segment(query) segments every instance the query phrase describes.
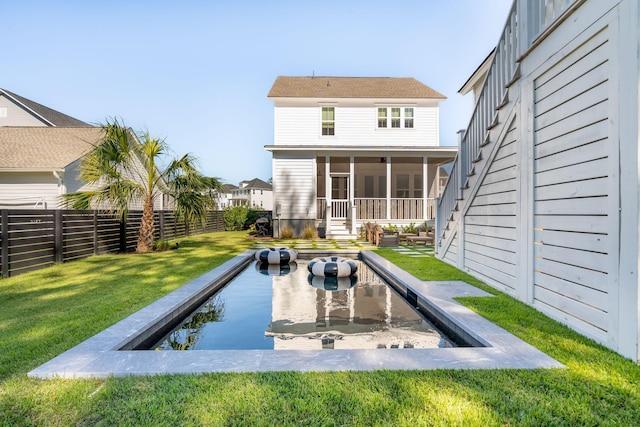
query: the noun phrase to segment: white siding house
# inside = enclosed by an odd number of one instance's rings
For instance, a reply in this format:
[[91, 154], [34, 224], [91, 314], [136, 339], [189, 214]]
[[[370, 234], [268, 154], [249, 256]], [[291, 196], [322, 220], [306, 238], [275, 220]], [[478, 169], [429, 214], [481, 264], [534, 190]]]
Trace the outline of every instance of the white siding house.
[[476, 110], [460, 140], [460, 150], [438, 208], [436, 249], [440, 258], [529, 304], [553, 318], [633, 360], [640, 360], [640, 221], [639, 80], [640, 17], [638, 0], [574, 0], [570, 1], [516, 0], [501, 38], [486, 67], [480, 67], [461, 91], [475, 91]]
[[279, 76], [267, 96], [274, 102], [274, 145], [264, 147], [272, 153], [274, 197], [274, 218], [281, 225], [274, 230], [290, 227], [298, 235], [306, 225], [314, 226], [322, 237], [353, 237], [364, 222], [392, 223], [400, 225], [412, 222], [418, 224], [434, 218], [440, 179], [440, 166], [453, 160], [457, 148], [439, 146], [439, 104], [445, 97], [412, 78], [291, 77]]
[[[102, 128], [93, 126], [0, 88], [0, 208], [37, 209], [55, 209], [60, 207], [61, 195], [87, 189], [79, 177], [81, 160], [100, 141], [104, 134]], [[155, 209], [161, 209], [165, 202], [162, 197], [157, 197]], [[142, 201], [131, 204], [130, 209], [142, 209]]]
[[238, 187], [229, 190], [231, 195], [229, 202], [231, 206], [246, 206], [250, 208], [255, 209], [271, 211], [273, 208], [273, 195], [272, 186], [266, 182], [256, 178], [255, 179], [240, 182]]

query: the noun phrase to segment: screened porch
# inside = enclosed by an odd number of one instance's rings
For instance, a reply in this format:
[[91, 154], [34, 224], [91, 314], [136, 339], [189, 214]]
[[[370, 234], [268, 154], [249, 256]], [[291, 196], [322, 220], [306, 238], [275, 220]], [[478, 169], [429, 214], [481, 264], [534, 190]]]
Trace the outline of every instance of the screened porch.
[[326, 220], [328, 216], [331, 220], [354, 219], [359, 223], [369, 222], [404, 224], [409, 222], [420, 223], [435, 218], [435, 199], [446, 181], [447, 176], [440, 166], [441, 159], [434, 159], [433, 164], [426, 156], [414, 157], [393, 157], [389, 156], [361, 157], [353, 156], [347, 157], [319, 156], [317, 160], [317, 219]]

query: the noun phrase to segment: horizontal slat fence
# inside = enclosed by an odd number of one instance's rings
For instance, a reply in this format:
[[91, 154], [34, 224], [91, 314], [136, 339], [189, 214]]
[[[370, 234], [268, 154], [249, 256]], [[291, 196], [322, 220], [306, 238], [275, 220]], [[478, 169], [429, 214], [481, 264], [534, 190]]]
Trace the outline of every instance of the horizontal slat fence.
[[[142, 211], [131, 211], [124, 223], [115, 215], [97, 211], [59, 210], [27, 210], [1, 209], [0, 214], [0, 276], [5, 278], [46, 267], [58, 262], [66, 262], [87, 257], [91, 255], [135, 250], [142, 215]], [[177, 221], [173, 211], [155, 211], [155, 239], [172, 239], [194, 234], [224, 231], [223, 211], [209, 211], [205, 225], [190, 226], [188, 230], [183, 223]]]

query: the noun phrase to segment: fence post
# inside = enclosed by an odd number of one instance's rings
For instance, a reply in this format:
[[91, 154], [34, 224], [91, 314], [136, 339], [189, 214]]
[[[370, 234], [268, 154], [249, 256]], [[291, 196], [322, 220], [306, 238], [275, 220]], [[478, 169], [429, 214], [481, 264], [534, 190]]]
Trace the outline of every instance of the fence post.
[[160, 240], [164, 240], [164, 210], [159, 210], [158, 213], [158, 220], [159, 238]]
[[1, 229], [0, 233], [1, 249], [1, 267], [0, 267], [3, 279], [9, 277], [9, 268], [8, 239], [8, 211], [4, 208], [1, 212]]
[[93, 220], [94, 240], [93, 238], [94, 255], [98, 255], [98, 229], [97, 210], [93, 210]]
[[64, 262], [63, 234], [63, 211], [60, 209], [56, 209], [54, 212], [54, 258], [56, 263], [60, 263]]
[[123, 214], [120, 219], [120, 252], [126, 252], [126, 221]]

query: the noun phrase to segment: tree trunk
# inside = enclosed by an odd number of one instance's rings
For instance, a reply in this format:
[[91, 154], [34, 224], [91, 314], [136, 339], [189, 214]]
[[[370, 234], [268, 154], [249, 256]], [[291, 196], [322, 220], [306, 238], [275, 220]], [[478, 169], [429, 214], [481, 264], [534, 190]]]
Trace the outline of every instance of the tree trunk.
[[149, 196], [145, 198], [141, 223], [138, 238], [136, 251], [139, 253], [145, 253], [153, 251], [154, 235], [154, 213], [153, 198]]

